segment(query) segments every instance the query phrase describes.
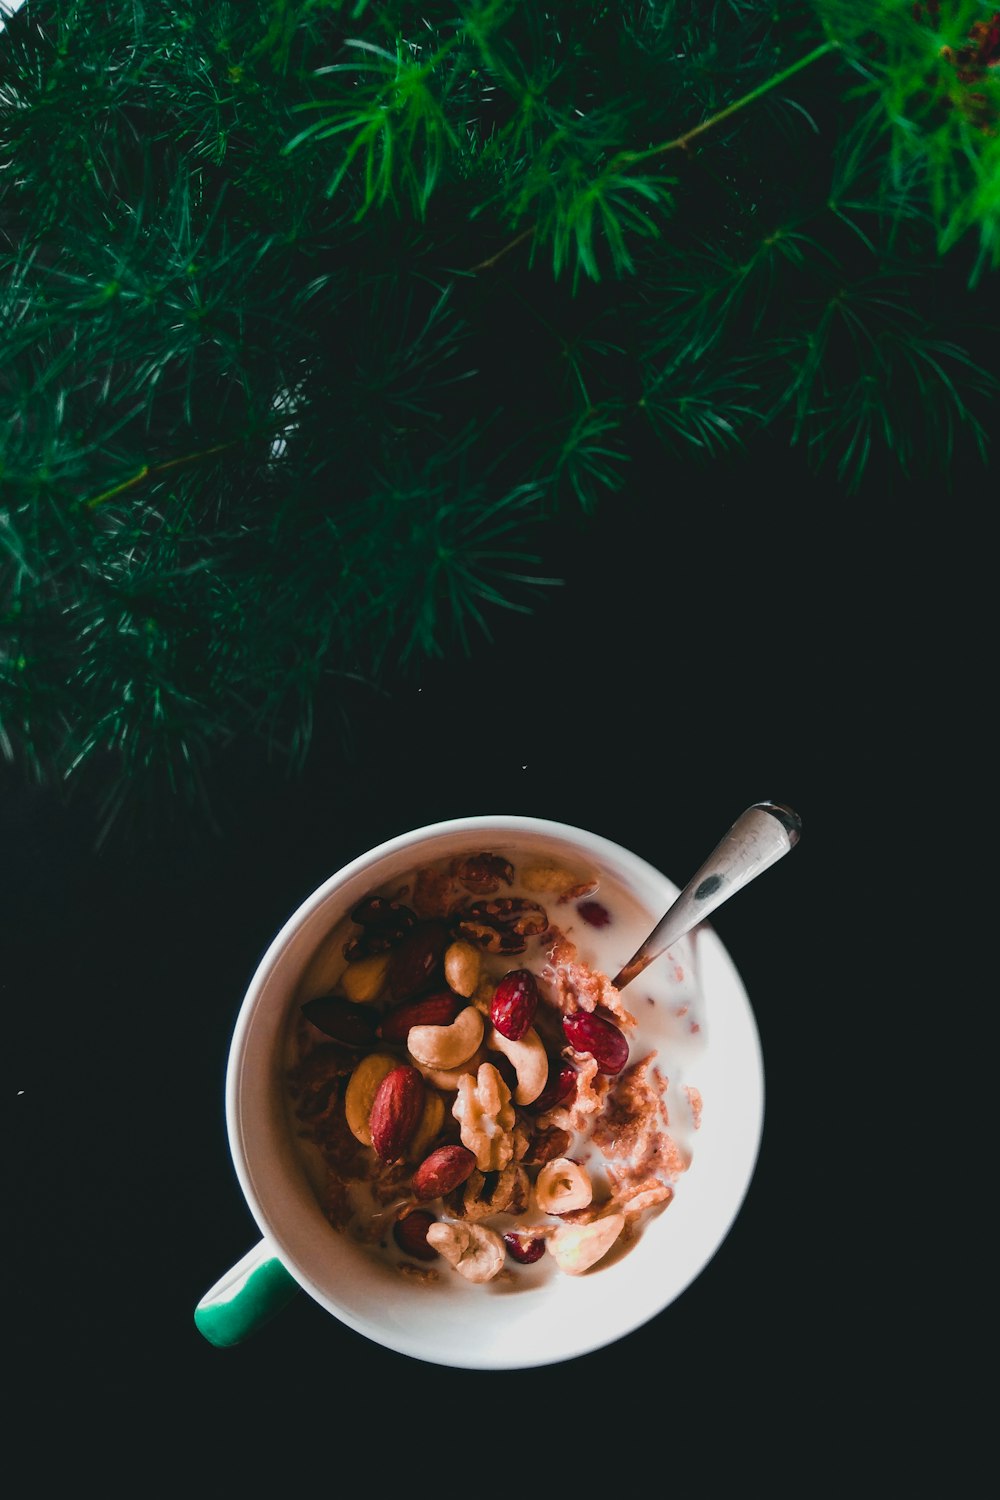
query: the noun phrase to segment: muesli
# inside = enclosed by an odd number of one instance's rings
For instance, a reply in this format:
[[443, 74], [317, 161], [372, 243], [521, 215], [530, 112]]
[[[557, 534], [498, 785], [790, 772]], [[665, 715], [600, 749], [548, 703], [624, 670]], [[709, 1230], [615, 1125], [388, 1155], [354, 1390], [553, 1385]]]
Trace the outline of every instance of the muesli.
[[[627, 1251], [648, 1220], [669, 1205], [692, 1156], [670, 1128], [666, 1074], [655, 1049], [644, 1046], [635, 1016], [602, 965], [619, 912], [594, 875], [562, 864], [479, 850], [422, 867], [387, 891], [374, 891], [352, 907], [349, 922], [297, 1005], [288, 1088], [295, 1131], [308, 1151], [324, 1214], [332, 1226], [391, 1257], [405, 1276], [429, 1282], [453, 1271], [474, 1284], [515, 1277], [528, 1265], [576, 1276]], [[686, 1082], [679, 1091], [689, 1131], [698, 1129], [702, 1103], [696, 1087]], [[642, 990], [635, 1001], [655, 1004]]]

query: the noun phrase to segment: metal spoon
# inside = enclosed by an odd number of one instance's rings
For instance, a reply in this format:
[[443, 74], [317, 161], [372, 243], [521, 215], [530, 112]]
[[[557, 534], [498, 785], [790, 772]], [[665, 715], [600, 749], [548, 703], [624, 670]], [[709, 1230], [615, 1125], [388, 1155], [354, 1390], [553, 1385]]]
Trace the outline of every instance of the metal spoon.
[[739, 817], [713, 852], [687, 884], [636, 952], [612, 981], [619, 991], [634, 979], [672, 944], [679, 940], [713, 911], [793, 848], [799, 842], [802, 821], [789, 806], [772, 802], [761, 802], [751, 806]]

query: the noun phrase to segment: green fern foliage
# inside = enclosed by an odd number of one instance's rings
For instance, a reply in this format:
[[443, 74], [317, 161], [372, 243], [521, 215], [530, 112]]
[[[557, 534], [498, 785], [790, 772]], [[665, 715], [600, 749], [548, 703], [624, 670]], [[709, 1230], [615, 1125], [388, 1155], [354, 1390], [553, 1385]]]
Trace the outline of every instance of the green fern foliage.
[[294, 767], [306, 760], [320, 704], [350, 717], [351, 694], [448, 651], [468, 651], [506, 610], [531, 611], [556, 583], [544, 539], [607, 508], [640, 505], [640, 477], [780, 440], [853, 495], [871, 474], [948, 473], [961, 454], [989, 463], [989, 416], [998, 396], [992, 294], [1000, 264], [1000, 12], [975, 0], [708, 0], [634, 0], [591, 6], [508, 0], [134, 0], [26, 0], [0, 32], [0, 752], [40, 780], [69, 785], [104, 777], [109, 825], [137, 800], [199, 798], [214, 760], [247, 740]]

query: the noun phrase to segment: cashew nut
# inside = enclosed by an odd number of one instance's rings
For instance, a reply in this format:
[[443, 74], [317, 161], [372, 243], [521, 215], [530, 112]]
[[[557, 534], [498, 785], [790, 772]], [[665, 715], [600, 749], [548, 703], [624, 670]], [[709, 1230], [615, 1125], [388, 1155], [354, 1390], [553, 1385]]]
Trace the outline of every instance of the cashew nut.
[[488, 1049], [500, 1052], [510, 1060], [517, 1074], [517, 1086], [513, 1098], [518, 1105], [528, 1105], [538, 1098], [547, 1083], [549, 1068], [549, 1059], [540, 1037], [534, 1028], [529, 1028], [520, 1040], [512, 1041], [491, 1026], [487, 1042]]
[[480, 1012], [473, 1006], [466, 1006], [451, 1024], [446, 1026], [429, 1024], [412, 1026], [407, 1034], [407, 1048], [415, 1062], [432, 1068], [451, 1069], [467, 1061], [478, 1048], [483, 1038], [484, 1021]]
[[581, 1165], [566, 1157], [557, 1157], [544, 1164], [537, 1175], [535, 1189], [537, 1205], [546, 1213], [561, 1214], [588, 1207], [592, 1200], [592, 1184], [588, 1174]]
[[340, 987], [344, 996], [355, 1003], [368, 1003], [378, 998], [384, 988], [389, 962], [390, 953], [380, 953], [363, 958], [348, 964], [340, 979]]
[[577, 1275], [586, 1271], [604, 1256], [620, 1235], [625, 1224], [625, 1215], [620, 1212], [608, 1214], [585, 1225], [565, 1225], [556, 1230], [546, 1241], [546, 1250], [552, 1255], [560, 1269], [568, 1274]]
[[306, 1002], [311, 999], [330, 993], [334, 990], [344, 966], [342, 933], [338, 927], [329, 933], [314, 953], [306, 968], [297, 990], [298, 1000]]
[[599, 888], [599, 881], [596, 875], [589, 874], [584, 876], [572, 873], [568, 868], [557, 865], [535, 864], [522, 868], [521, 881], [525, 888], [533, 892], [558, 892], [560, 904], [592, 894]]
[[406, 1159], [410, 1162], [420, 1162], [429, 1150], [431, 1143], [436, 1139], [442, 1128], [445, 1120], [445, 1104], [440, 1094], [428, 1088], [425, 1092], [422, 1113], [414, 1134], [406, 1148]]
[[485, 1060], [485, 1049], [478, 1047], [471, 1057], [453, 1069], [434, 1068], [420, 1062], [416, 1058], [412, 1058], [413, 1063], [429, 1084], [442, 1091], [453, 1093], [458, 1089], [462, 1077], [470, 1074], [475, 1075], [481, 1062]]
[[479, 981], [482, 963], [480, 952], [475, 946], [462, 938], [451, 943], [444, 955], [444, 976], [449, 987], [454, 993], [469, 999], [475, 991]]
[[505, 1248], [499, 1235], [482, 1225], [461, 1223], [436, 1222], [427, 1229], [427, 1241], [458, 1273], [471, 1282], [482, 1283], [493, 1279], [504, 1266]]
[[399, 1066], [399, 1058], [391, 1054], [375, 1052], [364, 1057], [353, 1071], [346, 1087], [344, 1099], [346, 1120], [351, 1133], [364, 1145], [372, 1145], [370, 1117], [375, 1095], [382, 1081], [390, 1071]]

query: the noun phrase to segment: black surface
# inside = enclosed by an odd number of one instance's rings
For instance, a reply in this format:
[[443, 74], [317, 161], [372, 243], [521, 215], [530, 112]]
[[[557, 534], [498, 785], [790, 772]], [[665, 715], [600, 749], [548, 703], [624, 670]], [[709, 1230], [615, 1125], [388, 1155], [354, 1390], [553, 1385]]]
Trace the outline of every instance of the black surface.
[[[91, 814], [3, 775], [3, 997], [13, 1132], [8, 1232], [15, 1254], [5, 1351], [14, 1386], [15, 1441], [37, 1474], [86, 1454], [122, 1494], [134, 1437], [146, 1465], [249, 1474], [262, 1494], [270, 1462], [292, 1483], [343, 1483], [345, 1458], [363, 1451], [372, 1482], [394, 1494], [399, 1477], [416, 1471], [463, 1495], [485, 1474], [550, 1491], [632, 1474], [636, 1446], [658, 1474], [707, 1479], [743, 1465], [810, 1495], [803, 1473], [857, 1477], [902, 1445], [898, 1391], [915, 1381], [927, 1319], [913, 1319], [906, 1280], [925, 1249], [895, 1237], [927, 1179], [932, 1132], [912, 1151], [885, 1101], [896, 1069], [908, 1069], [891, 935], [917, 852], [899, 838], [943, 766], [928, 749], [927, 724], [965, 698], [950, 640], [959, 634], [948, 587], [980, 542], [977, 504], [959, 496], [945, 529], [930, 526], [929, 497], [911, 489], [847, 499], [788, 459], [779, 472], [761, 459], [711, 480], [664, 474], [660, 529], [609, 513], [565, 547], [566, 586], [531, 620], [497, 620], [495, 645], [438, 666], [357, 713], [355, 754], [323, 729], [301, 780], [265, 768], [218, 775], [219, 833], [189, 828], [94, 853]], [[711, 1265], [665, 1313], [628, 1338], [572, 1364], [497, 1375], [423, 1366], [366, 1342], [302, 1297], [242, 1347], [220, 1352], [201, 1339], [191, 1320], [197, 1298], [257, 1237], [228, 1156], [222, 1101], [228, 1039], [247, 983], [272, 934], [316, 884], [366, 847], [414, 826], [467, 813], [519, 812], [582, 825], [631, 848], [681, 884], [744, 807], [763, 798], [791, 803], [805, 824], [801, 845], [712, 920], [746, 982], [762, 1037], [767, 1086], [764, 1146], [744, 1209]]]

